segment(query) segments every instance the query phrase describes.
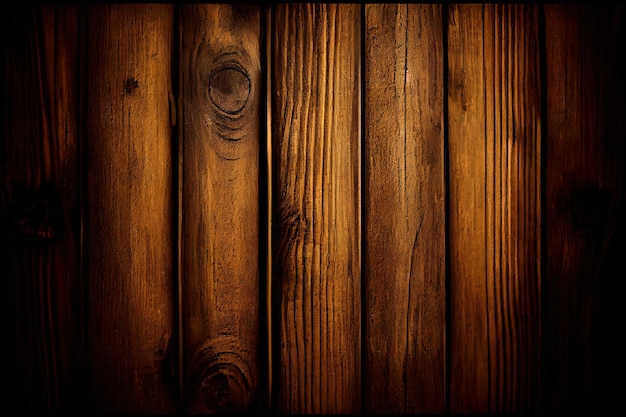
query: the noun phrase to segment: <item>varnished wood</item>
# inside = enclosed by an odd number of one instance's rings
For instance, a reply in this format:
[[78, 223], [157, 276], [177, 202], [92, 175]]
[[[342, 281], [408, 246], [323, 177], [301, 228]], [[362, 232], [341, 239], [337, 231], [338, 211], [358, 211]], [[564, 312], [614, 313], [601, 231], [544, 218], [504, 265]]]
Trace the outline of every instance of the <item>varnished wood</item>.
[[360, 11], [358, 4], [280, 4], [275, 7], [272, 19], [272, 130], [274, 217], [275, 223], [273, 284], [278, 290], [279, 316], [274, 330], [280, 332], [280, 344], [276, 350], [281, 374], [275, 376], [278, 391], [276, 409], [288, 413], [352, 413], [361, 411], [360, 326], [361, 251], [360, 214]]
[[443, 99], [443, 54], [442, 9], [441, 5], [395, 4], [369, 5], [365, 5], [366, 33], [364, 48], [366, 87], [364, 93], [365, 106], [364, 157], [364, 295], [365, 345], [364, 392], [365, 408], [369, 414], [440, 413], [445, 411], [445, 262]]
[[261, 64], [260, 44], [261, 34], [259, 6], [209, 5], [188, 5], [181, 8], [182, 49], [181, 55], [182, 137], [183, 143], [182, 194], [182, 300], [183, 304], [184, 386], [187, 412], [248, 412], [258, 406], [259, 371], [266, 359], [258, 356], [260, 340], [259, 223], [259, 179]]
[[448, 16], [449, 200], [450, 318], [449, 411], [454, 413], [525, 412], [537, 410], [539, 398], [536, 383], [539, 377], [541, 268], [540, 238], [541, 118], [537, 8], [532, 5], [451, 5]]
[[13, 8], [5, 17], [2, 47], [3, 97], [2, 142], [0, 146], [0, 211], [3, 249], [1, 257], [2, 274], [7, 299], [3, 300], [9, 348], [4, 350], [7, 363], [6, 406], [21, 413], [57, 413], [81, 409], [84, 404], [84, 360], [82, 338], [82, 291], [79, 270], [80, 239], [79, 116], [79, 22], [80, 8], [76, 6], [27, 5]]
[[174, 413], [177, 389], [174, 368], [177, 343], [174, 331], [174, 289], [173, 252], [174, 244], [172, 174], [172, 141], [170, 115], [171, 52], [174, 20], [172, 5], [89, 5], [88, 19], [86, 167], [87, 171], [86, 220], [86, 276], [88, 288], [88, 346], [90, 365], [91, 409], [95, 412], [118, 413]]
[[626, 84], [623, 78], [625, 67], [623, 57], [625, 7], [617, 4], [571, 5], [545, 5], [546, 125], [546, 191], [545, 214], [546, 266], [543, 340], [546, 347], [541, 358], [545, 368], [542, 377], [544, 409], [550, 412], [578, 413], [608, 413], [619, 406], [620, 390], [609, 375], [618, 374], [624, 367], [622, 338], [617, 338], [615, 331], [621, 324], [621, 291], [615, 291], [624, 274], [623, 258], [626, 243], [623, 233], [625, 214], [625, 174], [626, 148], [624, 144], [626, 129], [624, 122]]

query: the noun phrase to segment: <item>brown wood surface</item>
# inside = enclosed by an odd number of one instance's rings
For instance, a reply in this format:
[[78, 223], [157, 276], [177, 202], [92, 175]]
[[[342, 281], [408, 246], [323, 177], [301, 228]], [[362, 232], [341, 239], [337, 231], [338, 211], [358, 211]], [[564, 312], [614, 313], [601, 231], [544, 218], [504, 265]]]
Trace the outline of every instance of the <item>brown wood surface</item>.
[[182, 6], [180, 27], [182, 31], [181, 72], [183, 162], [182, 177], [182, 282], [184, 387], [188, 412], [207, 412], [248, 411], [257, 406], [260, 371], [265, 361], [258, 353], [262, 341], [259, 336], [260, 317], [259, 244], [259, 177], [261, 68], [260, 42], [261, 34], [259, 6], [209, 5]]
[[445, 261], [443, 102], [443, 54], [442, 7], [437, 5], [400, 4], [365, 5], [366, 32], [365, 42], [364, 141], [364, 278], [365, 304], [363, 308], [365, 331], [364, 406], [368, 413], [386, 414], [423, 413], [442, 413], [445, 409]]
[[274, 377], [277, 381], [277, 410], [289, 413], [352, 413], [360, 411], [361, 394], [360, 319], [361, 256], [360, 245], [360, 7], [353, 4], [280, 4], [275, 7], [272, 19], [272, 130], [274, 217], [274, 285], [278, 290], [279, 315], [275, 331], [280, 331], [280, 345], [276, 347], [280, 373]]
[[626, 211], [624, 190], [626, 151], [624, 136], [626, 132], [624, 98], [626, 87], [623, 77], [626, 70], [623, 60], [625, 7], [616, 4], [576, 5], [545, 5], [546, 125], [546, 192], [545, 215], [546, 251], [545, 303], [543, 308], [545, 349], [542, 356], [544, 371], [542, 378], [544, 409], [551, 412], [577, 413], [608, 412], [619, 407], [620, 389], [611, 375], [619, 375], [624, 369], [623, 349], [625, 343], [615, 333], [622, 324], [621, 293], [616, 287], [625, 275], [623, 259], [626, 247], [623, 231]]
[[487, 244], [488, 315], [489, 329], [490, 374], [489, 411], [497, 413], [525, 413], [537, 411], [539, 398], [538, 384], [540, 351], [541, 243], [541, 92], [539, 66], [539, 30], [538, 7], [531, 5], [505, 5], [485, 5], [485, 30], [486, 134]]
[[89, 5], [87, 18], [88, 42], [87, 56], [86, 221], [86, 276], [88, 288], [88, 345], [90, 365], [91, 408], [96, 412], [115, 413], [173, 413], [177, 393], [173, 368], [177, 342], [174, 331], [174, 289], [173, 250], [174, 246], [172, 169], [172, 140], [170, 119], [171, 57], [174, 19], [172, 5]]
[[2, 143], [0, 147], [0, 211], [3, 249], [1, 259], [6, 297], [5, 302], [9, 348], [4, 350], [7, 362], [6, 407], [28, 413], [55, 413], [79, 409], [84, 404], [76, 398], [84, 398], [84, 363], [81, 320], [82, 294], [79, 271], [80, 238], [78, 97], [79, 67], [79, 10], [77, 6], [28, 5], [13, 8], [3, 19], [3, 103]]
[[450, 320], [449, 411], [453, 413], [520, 412], [536, 411], [538, 405], [538, 393], [540, 325], [540, 196], [541, 116], [537, 8], [531, 5], [450, 5], [448, 17], [449, 198]]
[[489, 352], [487, 328], [487, 267], [485, 230], [486, 226], [486, 194], [485, 179], [486, 153], [485, 134], [486, 130], [485, 105], [483, 5], [449, 5], [447, 34], [448, 38], [448, 89], [447, 93], [448, 107], [448, 197], [449, 303], [449, 337], [448, 341], [449, 357], [449, 411], [458, 412], [482, 413], [488, 411]]
[[16, 5], [3, 15], [0, 168], [0, 275], [4, 279], [8, 409], [29, 413], [96, 412], [118, 414], [263, 411], [271, 398], [272, 411], [291, 413], [497, 414], [538, 412], [608, 414], [620, 405], [625, 343], [619, 338], [623, 257], [626, 250], [625, 160], [624, 6], [595, 4], [284, 4], [269, 7], [207, 4]]

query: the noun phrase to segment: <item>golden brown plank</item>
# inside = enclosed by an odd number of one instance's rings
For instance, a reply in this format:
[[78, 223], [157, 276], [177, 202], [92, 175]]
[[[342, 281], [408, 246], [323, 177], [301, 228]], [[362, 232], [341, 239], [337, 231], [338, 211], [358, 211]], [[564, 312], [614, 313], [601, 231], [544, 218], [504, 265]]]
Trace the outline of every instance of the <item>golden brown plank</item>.
[[445, 265], [443, 118], [443, 50], [442, 9], [440, 5], [397, 4], [369, 5], [365, 6], [366, 29], [365, 52], [364, 165], [364, 214], [365, 344], [364, 395], [367, 413], [442, 413], [445, 409]]
[[626, 274], [623, 261], [626, 245], [624, 232], [625, 216], [625, 173], [626, 149], [624, 142], [626, 127], [624, 123], [626, 84], [623, 77], [626, 69], [623, 58], [625, 8], [621, 4], [545, 5], [546, 125], [547, 134], [545, 223], [546, 227], [546, 276], [544, 282], [544, 342], [542, 391], [545, 411], [569, 413], [609, 413], [619, 406], [620, 390], [609, 376], [624, 369], [624, 338], [615, 338], [615, 329], [622, 326], [623, 307], [622, 292], [617, 289]]
[[172, 174], [172, 141], [168, 98], [171, 84], [171, 50], [173, 31], [173, 7], [169, 5], [139, 5], [90, 5], [88, 11], [88, 91], [86, 160], [87, 172], [86, 270], [89, 290], [88, 328], [92, 407], [97, 412], [120, 413], [173, 413], [175, 391], [171, 358], [177, 345], [174, 332], [173, 209]]
[[186, 408], [191, 412], [249, 411], [256, 406], [259, 382], [259, 358], [259, 296], [261, 292], [259, 276], [259, 200], [260, 98], [261, 89], [260, 10], [258, 6], [210, 5], [188, 5], [181, 9], [182, 50], [181, 55], [182, 131], [183, 149], [182, 190], [182, 284], [184, 361]]
[[360, 367], [360, 15], [359, 5], [341, 4], [277, 4], [272, 19], [272, 141], [275, 207], [274, 284], [279, 291], [280, 315], [276, 331], [280, 331], [280, 346], [277, 346], [279, 364], [277, 409], [289, 413], [354, 413], [360, 411], [361, 372]]
[[485, 51], [487, 143], [487, 245], [490, 358], [490, 410], [500, 413], [519, 413], [536, 412], [539, 405], [538, 391], [540, 346], [541, 247], [540, 243], [541, 211], [541, 92], [539, 68], [539, 56], [538, 7], [530, 5], [491, 5], [485, 7]]
[[452, 5], [448, 10], [448, 148], [448, 162], [449, 252], [450, 330], [448, 344], [450, 351], [449, 374], [450, 393], [449, 408], [450, 412], [488, 412], [488, 381], [489, 375], [487, 321], [487, 286], [485, 202], [486, 198], [485, 181], [486, 148], [485, 143], [485, 109], [483, 47], [483, 5]]
[[7, 407], [26, 413], [54, 413], [80, 409], [84, 396], [84, 362], [82, 338], [82, 293], [79, 270], [80, 238], [78, 111], [79, 97], [79, 6], [26, 5], [13, 8], [3, 22], [2, 57], [3, 99], [2, 142], [0, 146], [0, 225], [3, 247], [1, 260], [7, 297], [4, 301], [7, 336], [10, 347], [5, 353], [8, 366], [6, 377], [9, 382], [6, 389]]
[[450, 5], [448, 18], [449, 76], [448, 106], [449, 114], [450, 322], [450, 387], [449, 410], [454, 413], [525, 412], [536, 410], [538, 405], [540, 318], [540, 127], [540, 84], [538, 68], [538, 13], [534, 5]]

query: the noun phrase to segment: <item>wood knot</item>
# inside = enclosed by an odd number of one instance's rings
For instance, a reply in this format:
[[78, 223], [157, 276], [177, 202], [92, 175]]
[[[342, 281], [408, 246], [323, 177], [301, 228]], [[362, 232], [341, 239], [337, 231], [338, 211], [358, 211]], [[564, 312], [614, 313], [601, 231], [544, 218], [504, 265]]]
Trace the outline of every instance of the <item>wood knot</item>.
[[213, 103], [220, 109], [226, 113], [231, 114], [235, 114], [239, 112], [244, 108], [250, 94], [251, 84], [248, 75], [238, 68], [229, 67], [216, 70], [209, 78], [209, 94]]
[[139, 87], [137, 79], [136, 81], [133, 77], [129, 77], [125, 82], [124, 90], [127, 95], [129, 95], [133, 93], [135, 89]]
[[189, 405], [189, 412], [196, 413], [207, 413], [244, 412], [249, 411], [252, 402], [253, 390], [250, 378], [250, 372], [244, 359], [237, 353], [231, 343], [221, 343], [226, 340], [215, 339], [205, 344], [196, 354], [191, 366], [192, 378], [192, 390]]

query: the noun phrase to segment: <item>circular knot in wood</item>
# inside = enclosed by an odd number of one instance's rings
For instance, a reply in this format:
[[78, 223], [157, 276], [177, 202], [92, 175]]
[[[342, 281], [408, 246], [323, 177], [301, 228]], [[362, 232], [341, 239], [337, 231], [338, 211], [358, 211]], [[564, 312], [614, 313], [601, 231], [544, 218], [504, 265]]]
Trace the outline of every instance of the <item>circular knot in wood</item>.
[[247, 365], [240, 355], [232, 351], [232, 347], [223, 346], [219, 343], [207, 343], [198, 353], [195, 357], [192, 366], [194, 388], [189, 406], [191, 412], [205, 413], [244, 412], [248, 410], [251, 405], [252, 395], [252, 387], [249, 379], [250, 375]]
[[213, 73], [209, 79], [209, 92], [211, 99], [216, 106], [223, 111], [229, 114], [234, 114], [240, 112], [244, 107], [250, 94], [251, 85], [249, 77], [238, 68], [223, 68]]

